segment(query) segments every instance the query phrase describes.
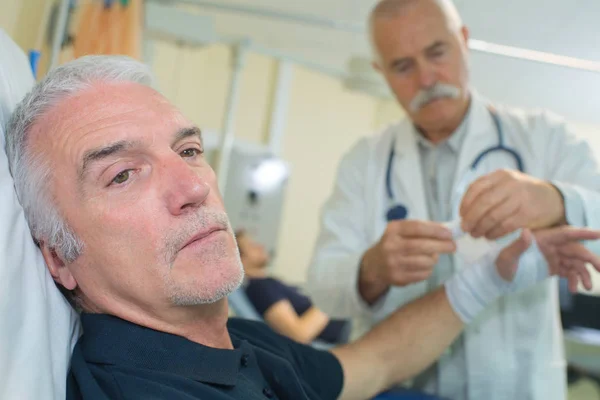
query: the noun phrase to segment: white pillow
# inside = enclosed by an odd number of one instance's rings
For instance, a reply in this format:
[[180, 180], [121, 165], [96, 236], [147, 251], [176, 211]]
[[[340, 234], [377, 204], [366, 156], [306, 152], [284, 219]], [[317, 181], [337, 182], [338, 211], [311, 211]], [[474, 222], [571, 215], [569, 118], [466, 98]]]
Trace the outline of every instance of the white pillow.
[[47, 270], [40, 252], [33, 242], [21, 207], [16, 196], [5, 151], [5, 128], [8, 118], [16, 105], [33, 86], [33, 79], [27, 58], [14, 42], [0, 28], [0, 231], [0, 399], [65, 399], [66, 379], [72, 347], [79, 336], [79, 323], [77, 315], [56, 287]]

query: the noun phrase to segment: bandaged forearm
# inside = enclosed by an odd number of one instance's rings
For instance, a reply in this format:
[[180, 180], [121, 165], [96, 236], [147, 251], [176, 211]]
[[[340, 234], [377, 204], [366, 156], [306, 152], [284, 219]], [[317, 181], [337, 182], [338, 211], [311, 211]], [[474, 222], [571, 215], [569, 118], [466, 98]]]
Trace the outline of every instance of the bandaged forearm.
[[512, 282], [508, 282], [499, 275], [496, 265], [496, 259], [501, 249], [497, 249], [480, 258], [477, 263], [467, 265], [445, 283], [447, 295], [452, 308], [465, 324], [469, 323], [490, 304], [500, 297], [512, 293], [525, 289], [542, 281], [549, 276], [547, 264], [534, 239], [530, 246], [520, 259], [516, 274]]

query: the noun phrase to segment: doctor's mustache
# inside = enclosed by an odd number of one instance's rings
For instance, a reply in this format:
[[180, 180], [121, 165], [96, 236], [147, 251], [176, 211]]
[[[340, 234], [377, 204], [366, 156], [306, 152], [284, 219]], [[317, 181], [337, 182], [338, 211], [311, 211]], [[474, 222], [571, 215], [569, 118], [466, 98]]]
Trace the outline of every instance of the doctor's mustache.
[[420, 90], [410, 103], [409, 106], [411, 112], [415, 113], [432, 101], [437, 99], [446, 98], [457, 99], [461, 93], [461, 89], [451, 84], [443, 83], [439, 82], [427, 89]]

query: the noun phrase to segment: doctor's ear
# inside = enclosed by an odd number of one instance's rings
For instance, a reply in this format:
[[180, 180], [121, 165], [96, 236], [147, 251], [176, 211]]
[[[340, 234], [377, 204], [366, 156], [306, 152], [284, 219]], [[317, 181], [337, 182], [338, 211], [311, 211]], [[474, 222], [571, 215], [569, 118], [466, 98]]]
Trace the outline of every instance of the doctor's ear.
[[464, 25], [461, 29], [462, 38], [463, 38], [465, 45], [467, 49], [469, 48], [468, 44], [470, 36], [470, 32], [468, 28], [465, 26]]
[[68, 290], [73, 290], [77, 287], [77, 283], [71, 272], [61, 257], [54, 248], [50, 248], [47, 244], [40, 240], [39, 246], [48, 269], [54, 281]]

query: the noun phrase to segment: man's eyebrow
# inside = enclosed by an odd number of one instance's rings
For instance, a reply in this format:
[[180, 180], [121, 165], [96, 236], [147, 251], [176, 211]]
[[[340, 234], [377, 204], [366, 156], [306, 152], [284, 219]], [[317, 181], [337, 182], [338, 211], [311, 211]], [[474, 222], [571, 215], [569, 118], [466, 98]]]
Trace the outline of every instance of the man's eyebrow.
[[180, 141], [186, 138], [190, 137], [197, 136], [200, 141], [202, 142], [202, 135], [201, 130], [197, 127], [193, 126], [195, 127], [189, 127], [183, 128], [177, 131], [175, 134], [171, 144], [171, 147], [173, 147]]
[[439, 49], [446, 46], [447, 44], [446, 42], [439, 40], [434, 43], [426, 48], [425, 51], [428, 53]]
[[82, 179], [90, 168], [91, 164], [115, 155], [126, 151], [137, 145], [137, 142], [125, 141], [119, 141], [109, 145], [94, 149], [89, 150], [84, 153], [82, 165], [79, 172], [80, 179]]
[[410, 61], [411, 59], [408, 57], [403, 57], [405, 58], [400, 58], [392, 60], [390, 63], [390, 68], [397, 68], [404, 63], [406, 63]]

